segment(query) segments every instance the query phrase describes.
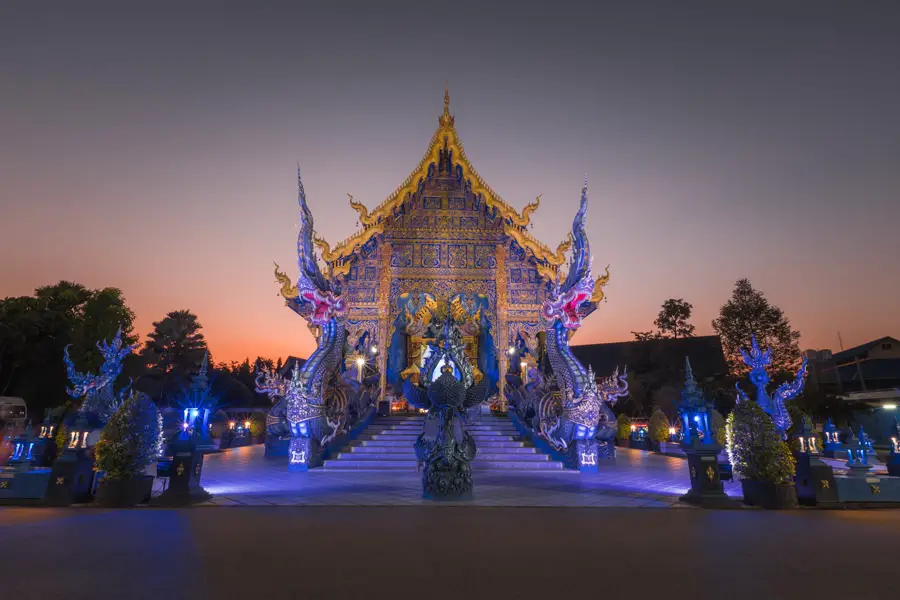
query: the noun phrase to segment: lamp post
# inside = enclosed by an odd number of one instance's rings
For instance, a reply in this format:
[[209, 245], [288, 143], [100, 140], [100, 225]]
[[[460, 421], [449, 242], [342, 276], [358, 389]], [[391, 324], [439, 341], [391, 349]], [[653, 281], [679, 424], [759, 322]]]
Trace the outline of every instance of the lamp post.
[[838, 451], [842, 450], [843, 446], [840, 441], [838, 431], [830, 417], [824, 427], [823, 433], [824, 435], [824, 443], [823, 450], [824, 456], [831, 458], [835, 458]]
[[691, 489], [680, 499], [687, 503], [710, 508], [736, 508], [739, 504], [724, 493], [718, 466], [718, 456], [722, 448], [711, 433], [709, 426], [709, 404], [694, 378], [688, 358], [685, 357], [685, 385], [677, 408], [682, 422], [682, 448], [687, 456], [690, 476]]
[[848, 460], [846, 465], [849, 469], [850, 476], [864, 477], [872, 467], [869, 463], [868, 457], [872, 449], [872, 443], [862, 426], [860, 426], [859, 433], [855, 443], [851, 445], [848, 454]]
[[890, 439], [891, 443], [891, 451], [887, 463], [888, 474], [892, 476], [900, 476], [900, 420], [899, 422], [896, 416], [894, 419], [893, 434]]

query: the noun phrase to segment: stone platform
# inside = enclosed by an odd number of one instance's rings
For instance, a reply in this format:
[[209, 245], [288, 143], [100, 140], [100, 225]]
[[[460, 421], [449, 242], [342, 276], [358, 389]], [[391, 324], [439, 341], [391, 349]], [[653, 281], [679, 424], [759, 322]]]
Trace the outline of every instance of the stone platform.
[[[289, 472], [283, 460], [266, 459], [261, 446], [234, 449], [205, 457], [202, 485], [214, 496], [211, 505], [307, 506], [395, 506], [432, 504], [422, 498], [420, 475], [413, 466], [380, 471], [345, 469], [315, 469], [305, 473]], [[690, 487], [686, 461], [639, 451], [619, 449], [615, 464], [603, 464], [598, 473], [581, 473], [565, 469], [517, 471], [513, 470], [479, 471], [475, 473], [474, 499], [470, 501], [440, 503], [446, 505], [548, 507], [660, 507], [682, 506], [677, 499]], [[737, 497], [741, 496], [740, 484], [725, 483], [726, 492]]]

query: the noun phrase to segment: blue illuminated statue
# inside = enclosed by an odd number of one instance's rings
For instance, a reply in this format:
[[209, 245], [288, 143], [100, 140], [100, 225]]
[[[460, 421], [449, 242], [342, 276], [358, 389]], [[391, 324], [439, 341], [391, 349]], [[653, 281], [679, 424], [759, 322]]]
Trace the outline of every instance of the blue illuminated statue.
[[79, 415], [89, 420], [94, 420], [101, 425], [106, 423], [130, 391], [130, 383], [121, 390], [117, 396], [114, 392], [114, 384], [122, 369], [121, 363], [125, 356], [131, 353], [136, 345], [124, 345], [121, 338], [122, 332], [120, 327], [110, 344], [105, 341], [96, 344], [104, 359], [99, 374], [78, 372], [69, 355], [69, 345], [64, 348], [64, 356], [68, 377], [73, 386], [66, 391], [74, 398], [85, 398], [79, 410]]
[[425, 375], [414, 382], [411, 377], [405, 380], [403, 386], [404, 395], [411, 404], [427, 410], [423, 433], [417, 437], [414, 447], [419, 464], [424, 465], [423, 480], [423, 493], [426, 498], [438, 499], [467, 497], [471, 492], [473, 483], [470, 464], [476, 453], [475, 439], [465, 430], [464, 417], [466, 411], [484, 401], [488, 383], [482, 378], [478, 378], [465, 353], [465, 348], [460, 331], [455, 325], [454, 317], [448, 314], [441, 334], [438, 339], [437, 351], [429, 356], [422, 370]]
[[346, 335], [345, 324], [347, 309], [345, 301], [341, 296], [341, 285], [336, 279], [328, 278], [321, 272], [314, 248], [313, 218], [306, 201], [305, 193], [298, 168], [298, 200], [301, 211], [297, 248], [299, 272], [296, 284], [292, 285], [290, 279], [275, 266], [276, 279], [282, 284], [281, 293], [289, 307], [302, 316], [317, 333], [317, 347], [302, 367], [295, 368], [287, 396], [286, 417], [291, 431], [290, 466], [305, 470], [321, 453], [322, 448], [332, 439], [343, 432], [348, 396], [342, 389], [328, 390], [328, 383], [335, 381], [335, 371], [341, 367]]
[[596, 469], [599, 452], [597, 438], [598, 431], [609, 432], [615, 423], [614, 415], [609, 408], [619, 396], [627, 394], [626, 374], [618, 375], [618, 370], [612, 377], [598, 384], [592, 370], [586, 367], [575, 357], [569, 346], [569, 335], [580, 327], [583, 316], [590, 312], [602, 296], [602, 292], [595, 294], [595, 286], [604, 284], [608, 276], [596, 281], [592, 275], [590, 243], [586, 233], [587, 183], [585, 179], [579, 209], [574, 219], [572, 229], [573, 251], [567, 275], [563, 283], [557, 282], [542, 306], [541, 315], [545, 333], [547, 354], [555, 378], [547, 381], [553, 389], [546, 389], [534, 407], [535, 432], [557, 450], [573, 454], [577, 468]]
[[[763, 410], [771, 416], [782, 437], [786, 437], [786, 432], [792, 423], [791, 419], [786, 409], [785, 402], [794, 398], [800, 394], [804, 387], [808, 363], [807, 357], [803, 357], [801, 367], [796, 373], [793, 381], [784, 383], [777, 387], [771, 398], [767, 390], [770, 379], [767, 370], [772, 358], [772, 351], [769, 347], [764, 351], [760, 349], [754, 334], [750, 351], [740, 350], [744, 362], [750, 369], [749, 377], [757, 390], [756, 401]], [[738, 401], [747, 401], [748, 397], [737, 383]]]
[[686, 446], [709, 445], [720, 441], [714, 439], [709, 426], [709, 417], [710, 407], [708, 401], [695, 380], [688, 357], [685, 357], [685, 385], [681, 393], [681, 400], [677, 406], [682, 422], [682, 444]]

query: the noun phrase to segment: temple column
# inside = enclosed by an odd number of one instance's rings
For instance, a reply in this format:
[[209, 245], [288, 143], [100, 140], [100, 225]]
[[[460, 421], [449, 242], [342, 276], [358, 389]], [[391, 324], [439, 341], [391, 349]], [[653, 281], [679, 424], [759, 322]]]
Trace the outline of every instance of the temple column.
[[507, 272], [506, 267], [507, 251], [506, 242], [497, 245], [495, 256], [496, 262], [495, 277], [497, 304], [496, 308], [497, 322], [496, 337], [499, 348], [497, 353], [499, 364], [498, 398], [501, 411], [507, 413], [507, 402], [504, 389], [508, 362], [509, 358], [507, 350], [509, 345], [507, 320], [508, 316]]
[[387, 391], [386, 368], [390, 335], [391, 317], [390, 294], [391, 272], [391, 261], [392, 247], [390, 242], [383, 242], [380, 248], [381, 252], [381, 267], [379, 287], [378, 305], [379, 305], [377, 366], [379, 371], [379, 378], [380, 400], [387, 400]]

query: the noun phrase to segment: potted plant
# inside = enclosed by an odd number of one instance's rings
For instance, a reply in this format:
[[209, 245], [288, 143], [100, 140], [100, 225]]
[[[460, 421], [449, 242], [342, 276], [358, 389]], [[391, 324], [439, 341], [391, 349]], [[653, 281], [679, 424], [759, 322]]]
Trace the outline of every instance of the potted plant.
[[649, 432], [651, 441], [653, 446], [653, 450], [660, 452], [662, 444], [667, 442], [670, 435], [669, 431], [670, 423], [664, 412], [657, 405], [654, 409], [649, 420]]
[[262, 412], [252, 412], [250, 419], [250, 433], [253, 438], [254, 443], [262, 443], [265, 441], [266, 427], [266, 414]]
[[795, 471], [795, 462], [788, 445], [782, 439], [771, 417], [754, 401], [746, 400], [737, 405], [726, 421], [727, 452], [735, 475], [740, 478], [745, 504], [770, 509], [783, 509], [798, 507], [796, 490], [792, 482]]
[[133, 506], [150, 500], [154, 476], [146, 474], [147, 469], [158, 459], [162, 445], [162, 426], [160, 414], [156, 406], [144, 393], [134, 393], [123, 402], [107, 423], [95, 448], [96, 456], [96, 469], [104, 474], [99, 483], [95, 500], [100, 506], [115, 507]]
[[616, 437], [620, 446], [627, 446], [631, 435], [631, 421], [624, 413], [617, 416], [617, 432]]
[[727, 451], [727, 445], [726, 440], [727, 434], [726, 429], [727, 427], [726, 420], [718, 410], [712, 409], [709, 414], [709, 424], [711, 433], [717, 443], [721, 445], [723, 449], [719, 456], [720, 462], [729, 462]]

